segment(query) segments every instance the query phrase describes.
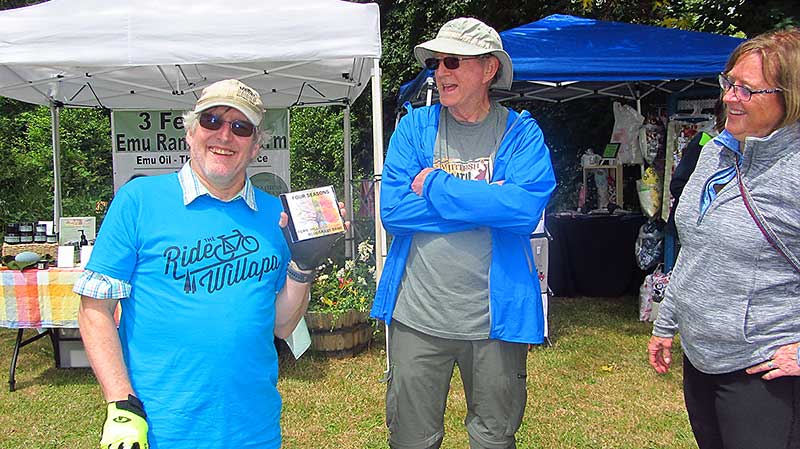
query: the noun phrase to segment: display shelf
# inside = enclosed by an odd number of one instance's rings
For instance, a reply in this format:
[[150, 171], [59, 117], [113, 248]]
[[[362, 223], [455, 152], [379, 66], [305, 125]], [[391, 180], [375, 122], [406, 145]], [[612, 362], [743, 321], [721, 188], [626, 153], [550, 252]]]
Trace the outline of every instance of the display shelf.
[[[622, 208], [624, 204], [623, 191], [623, 164], [593, 164], [584, 166], [583, 165], [582, 177], [583, 188], [585, 192], [587, 188], [587, 174], [592, 170], [596, 170], [600, 169], [612, 172], [615, 182], [615, 188], [614, 203]], [[611, 202], [611, 196], [609, 196], [609, 202]]]

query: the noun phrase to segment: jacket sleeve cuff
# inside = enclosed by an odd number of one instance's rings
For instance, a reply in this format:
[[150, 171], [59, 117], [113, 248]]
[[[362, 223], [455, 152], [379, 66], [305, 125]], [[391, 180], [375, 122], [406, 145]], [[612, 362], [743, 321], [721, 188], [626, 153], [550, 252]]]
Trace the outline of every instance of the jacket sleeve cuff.
[[422, 197], [426, 199], [429, 198], [431, 186], [433, 185], [434, 178], [438, 176], [443, 171], [440, 169], [435, 169], [429, 173], [426, 177], [423, 184], [422, 193]]
[[800, 367], [800, 344], [798, 344], [797, 351], [797, 358], [796, 362]]
[[673, 338], [677, 333], [677, 329], [671, 326], [666, 326], [661, 323], [657, 319], [654, 323], [653, 329], [651, 334], [658, 337], [667, 338]]

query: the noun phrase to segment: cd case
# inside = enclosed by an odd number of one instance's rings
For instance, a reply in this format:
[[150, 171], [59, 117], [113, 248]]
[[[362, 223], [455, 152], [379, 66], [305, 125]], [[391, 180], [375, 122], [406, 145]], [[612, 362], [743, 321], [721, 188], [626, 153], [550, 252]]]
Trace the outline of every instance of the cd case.
[[284, 210], [289, 216], [288, 229], [293, 242], [298, 242], [329, 235], [345, 232], [344, 222], [340, 214], [337, 198], [333, 186], [326, 186], [317, 188], [281, 194], [280, 198], [283, 204]]

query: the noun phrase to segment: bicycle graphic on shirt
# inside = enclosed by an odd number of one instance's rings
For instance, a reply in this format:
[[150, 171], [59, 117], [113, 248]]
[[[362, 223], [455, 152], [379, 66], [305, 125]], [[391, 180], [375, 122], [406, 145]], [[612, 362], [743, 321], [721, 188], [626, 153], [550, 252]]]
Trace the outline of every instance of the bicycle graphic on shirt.
[[219, 242], [213, 251], [213, 256], [217, 259], [214, 263], [197, 268], [191, 269], [187, 269], [185, 276], [184, 291], [188, 293], [196, 293], [197, 287], [196, 274], [207, 272], [219, 266], [230, 262], [236, 259], [243, 258], [258, 251], [259, 247], [258, 241], [254, 236], [244, 235], [238, 229], [234, 229], [229, 235], [222, 235], [216, 236], [217, 241]]
[[[254, 252], [258, 250], [259, 246], [257, 239], [251, 236], [244, 236], [238, 229], [234, 229], [230, 235], [221, 235], [216, 237], [222, 242], [215, 250], [214, 255], [221, 261], [229, 261], [238, 256], [240, 257]], [[244, 250], [245, 254], [239, 254], [240, 248]]]

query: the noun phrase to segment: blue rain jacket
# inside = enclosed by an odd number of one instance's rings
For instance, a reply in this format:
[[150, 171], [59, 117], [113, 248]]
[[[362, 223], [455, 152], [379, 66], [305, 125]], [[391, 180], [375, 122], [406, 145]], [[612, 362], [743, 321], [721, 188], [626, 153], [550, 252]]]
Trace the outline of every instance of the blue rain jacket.
[[502, 185], [462, 180], [438, 168], [427, 175], [421, 196], [412, 191], [411, 182], [422, 169], [432, 167], [441, 104], [414, 109], [406, 103], [408, 113], [400, 121], [391, 138], [382, 176], [380, 196], [383, 225], [393, 237], [370, 316], [390, 324], [414, 232], [450, 233], [486, 227], [491, 229], [492, 257], [489, 276], [490, 308], [490, 338], [519, 343], [542, 343], [544, 338], [544, 320], [539, 282], [529, 239], [541, 218], [544, 209], [556, 185], [549, 153], [539, 126], [526, 110], [521, 113], [510, 110], [503, 140], [495, 156], [491, 182], [503, 181]]

